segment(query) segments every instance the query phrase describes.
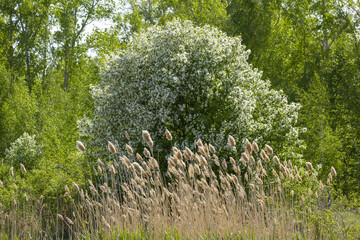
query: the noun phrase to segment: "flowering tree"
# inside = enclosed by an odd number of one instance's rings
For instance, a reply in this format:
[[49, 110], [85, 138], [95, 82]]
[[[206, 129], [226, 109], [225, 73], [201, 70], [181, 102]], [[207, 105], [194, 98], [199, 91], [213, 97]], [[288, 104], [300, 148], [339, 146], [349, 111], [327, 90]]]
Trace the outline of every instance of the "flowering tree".
[[20, 164], [25, 164], [28, 169], [32, 169], [36, 168], [40, 161], [42, 153], [42, 146], [38, 144], [35, 139], [35, 135], [30, 135], [26, 132], [11, 144], [10, 148], [6, 149], [5, 153], [5, 157], [4, 161], [10, 166], [16, 169], [20, 169]]
[[[242, 44], [240, 37], [229, 37], [218, 29], [208, 26], [196, 27], [190, 22], [174, 21], [163, 27], [152, 27], [136, 36], [128, 47], [109, 63], [108, 67], [103, 73], [102, 82], [91, 90], [95, 103], [95, 117], [91, 119], [85, 118], [79, 122], [80, 131], [84, 135], [90, 137], [90, 148], [100, 150], [93, 152], [96, 154], [106, 149], [107, 141], [118, 141], [120, 147], [119, 151], [125, 151], [125, 143], [137, 148], [142, 148], [145, 144], [140, 136], [144, 129], [148, 130], [154, 140], [154, 155], [167, 152], [172, 144], [165, 140], [164, 130], [168, 128], [174, 137], [173, 144], [180, 146], [193, 146], [194, 140], [199, 138], [214, 145], [218, 152], [225, 152], [230, 149], [227, 143], [228, 134], [232, 135], [238, 141], [255, 140], [260, 144], [269, 144], [279, 151], [278, 156], [295, 159], [301, 157], [300, 152], [303, 143], [298, 139], [299, 129], [294, 126], [297, 121], [299, 105], [293, 103], [289, 104], [282, 91], [271, 90], [269, 81], [261, 80], [261, 74], [247, 62], [250, 51]], [[130, 140], [125, 137], [124, 131], [129, 132]]]

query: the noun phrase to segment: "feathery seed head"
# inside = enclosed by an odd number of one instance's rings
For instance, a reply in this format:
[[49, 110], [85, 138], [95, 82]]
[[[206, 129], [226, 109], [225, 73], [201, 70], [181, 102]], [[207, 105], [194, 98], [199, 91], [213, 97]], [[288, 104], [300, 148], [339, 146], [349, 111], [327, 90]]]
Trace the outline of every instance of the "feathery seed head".
[[334, 178], [335, 177], [337, 176], [337, 173], [334, 167], [332, 165], [331, 170], [331, 172]]
[[266, 154], [264, 150], [262, 149], [260, 153], [261, 158], [264, 160], [266, 156]]
[[289, 160], [288, 164], [290, 169], [293, 169], [293, 166], [291, 161]]
[[97, 161], [98, 165], [102, 167], [106, 165], [99, 159]]
[[116, 174], [115, 166], [114, 168], [113, 164], [110, 164], [108, 168], [109, 168], [109, 170], [113, 176], [114, 175]]
[[131, 163], [129, 159], [124, 155], [125, 156], [120, 157], [120, 159], [123, 165], [128, 169], [132, 168], [131, 167]]
[[203, 147], [203, 144], [201, 139], [198, 139], [196, 142], [196, 144], [199, 148], [200, 146]]
[[64, 221], [64, 219], [62, 215], [61, 214], [57, 214], [57, 217], [62, 221]]
[[280, 162], [280, 170], [285, 173], [286, 170], [285, 169], [284, 164], [283, 166]]
[[189, 177], [192, 178], [194, 177], [194, 168], [192, 164], [190, 164], [188, 169]]
[[201, 173], [199, 166], [196, 164], [194, 166], [195, 171], [197, 175], [200, 175]]
[[258, 167], [260, 170], [261, 172], [263, 168], [260, 158], [257, 164], [258, 166]]
[[246, 164], [249, 160], [247, 155], [244, 151], [241, 156], [241, 157]]
[[273, 159], [275, 163], [280, 165], [280, 161], [278, 157], [276, 156], [274, 156]]
[[230, 135], [229, 134], [228, 141], [228, 142], [231, 147], [235, 147], [236, 146], [236, 142], [234, 138]]
[[310, 172], [311, 171], [313, 170], [313, 167], [311, 163], [309, 162], [304, 163], [306, 164], [306, 165]]
[[236, 164], [234, 158], [230, 157], [230, 160], [231, 164], [235, 166]]
[[209, 149], [212, 154], [216, 154], [216, 150], [214, 146], [210, 144], [209, 145]]
[[72, 182], [73, 187], [78, 191], [80, 191], [80, 189], [78, 185], [74, 182]]
[[294, 176], [291, 174], [289, 174], [290, 181], [293, 181], [294, 180]]
[[249, 167], [248, 165], [247, 170], [250, 176], [251, 174], [252, 176], [252, 170], [250, 166]]
[[14, 175], [14, 171], [12, 166], [10, 169], [10, 176], [13, 177]]
[[140, 175], [142, 174], [143, 170], [143, 169], [137, 162], [133, 162], [132, 165], [135, 171]]
[[128, 132], [126, 130], [125, 132], [125, 136], [128, 141], [130, 141], [130, 137]]
[[259, 148], [257, 143], [255, 142], [257, 141], [253, 141], [252, 145], [252, 149], [257, 153], [259, 152]]
[[253, 166], [256, 162], [253, 156], [251, 154], [250, 159], [250, 161]]
[[169, 130], [167, 128], [165, 131], [165, 136], [168, 141], [172, 141], [172, 136]]
[[275, 169], [272, 169], [272, 172], [275, 177], [278, 177], [278, 175]]
[[133, 150], [130, 145], [126, 144], [126, 148], [127, 152], [131, 155], [133, 155]]
[[193, 154], [191, 150], [187, 147], [185, 147], [184, 155], [187, 160], [191, 160]]
[[136, 153], [136, 155], [137, 159], [141, 162], [143, 162], [143, 159], [139, 153]]
[[333, 180], [331, 171], [328, 175], [330, 182], [334, 181]]
[[145, 157], [150, 158], [151, 158], [151, 154], [149, 150], [146, 148], [145, 147], [143, 152], [145, 156]]
[[296, 178], [299, 183], [303, 182], [302, 181], [302, 180], [299, 174], [296, 174]]
[[154, 158], [150, 158], [150, 161], [153, 166], [157, 169], [159, 169], [159, 165], [157, 160]]
[[71, 225], [74, 225], [73, 221], [69, 218], [67, 217], [65, 217], [66, 221], [67, 222]]
[[265, 147], [266, 152], [270, 155], [274, 154], [273, 153], [273, 150], [270, 146], [266, 144]]
[[204, 156], [206, 155], [205, 148], [202, 146], [198, 146], [199, 153]]
[[256, 180], [258, 184], [263, 185], [263, 181], [257, 176], [256, 175], [255, 180]]
[[79, 150], [85, 153], [86, 149], [82, 142], [80, 141], [76, 141], [76, 145]]
[[21, 170], [23, 174], [26, 174], [27, 172], [25, 166], [22, 164], [20, 164]]
[[225, 160], [225, 158], [222, 162], [222, 166], [224, 170], [227, 170], [227, 164]]
[[246, 150], [249, 155], [251, 154], [253, 149], [252, 150], [252, 145], [251, 144], [248, 140], [247, 138], [245, 143], [246, 145]]
[[108, 142], [108, 150], [113, 154], [117, 153], [116, 152], [116, 149], [114, 145], [109, 141]]
[[213, 155], [214, 159], [214, 164], [219, 167], [220, 167], [219, 157], [218, 159], [217, 155]]
[[153, 142], [151, 138], [150, 134], [147, 130], [143, 130], [142, 132], [142, 136], [143, 138], [150, 148], [154, 147], [153, 146]]
[[180, 150], [176, 152], [175, 154], [176, 158], [180, 161], [178, 162], [182, 161], [183, 157], [182, 153]]

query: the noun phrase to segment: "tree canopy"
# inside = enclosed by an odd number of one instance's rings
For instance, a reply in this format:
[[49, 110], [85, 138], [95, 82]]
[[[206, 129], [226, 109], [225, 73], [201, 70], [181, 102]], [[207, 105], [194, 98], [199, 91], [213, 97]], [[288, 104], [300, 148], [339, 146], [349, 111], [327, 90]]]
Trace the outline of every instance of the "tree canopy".
[[226, 150], [227, 137], [230, 134], [243, 143], [247, 137], [261, 144], [269, 144], [279, 149], [279, 156], [293, 160], [300, 158], [302, 143], [299, 138], [300, 129], [296, 127], [299, 105], [288, 102], [286, 97], [282, 92], [271, 89], [270, 82], [261, 79], [261, 74], [247, 62], [249, 54], [239, 37], [229, 37], [218, 29], [209, 26], [196, 27], [189, 21], [176, 21], [167, 23], [164, 27], [151, 27], [137, 35], [125, 50], [121, 51], [111, 62], [103, 74], [101, 83], [92, 89], [92, 95], [95, 101], [95, 115], [93, 119], [86, 118], [80, 124], [80, 129], [86, 136], [91, 137], [89, 148], [105, 148], [107, 141], [118, 141], [121, 147], [126, 143], [125, 130], [135, 139], [131, 141], [131, 146], [142, 146], [137, 137], [146, 128], [157, 140], [157, 149], [166, 149], [163, 133], [166, 128], [173, 133], [178, 145], [182, 147], [192, 145], [193, 140], [199, 138], [216, 146], [220, 152]]

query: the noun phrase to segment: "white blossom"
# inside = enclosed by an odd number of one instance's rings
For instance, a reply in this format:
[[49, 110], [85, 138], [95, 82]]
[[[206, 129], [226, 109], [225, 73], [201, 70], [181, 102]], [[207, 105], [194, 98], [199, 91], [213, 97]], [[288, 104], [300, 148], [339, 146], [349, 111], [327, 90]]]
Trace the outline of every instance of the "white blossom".
[[[285, 156], [295, 158], [301, 157], [298, 150], [304, 145], [299, 139], [300, 130], [293, 126], [297, 123], [299, 105], [288, 102], [283, 92], [271, 89], [270, 82], [261, 79], [261, 72], [255, 69], [247, 62], [250, 52], [241, 42], [241, 37], [229, 37], [218, 29], [208, 26], [201, 28], [193, 26], [191, 22], [174, 21], [163, 27], [154, 26], [141, 33], [108, 64], [102, 75], [102, 83], [92, 87], [92, 95], [95, 101], [95, 119], [84, 118], [79, 124], [82, 135], [93, 136], [88, 148], [100, 147], [106, 150], [106, 141], [122, 141], [137, 147], [142, 140], [140, 135], [143, 130], [148, 130], [155, 142], [155, 148], [167, 127], [173, 134], [175, 144], [182, 147], [193, 145], [193, 141], [200, 138], [212, 144], [220, 152], [224, 149], [228, 149], [227, 138], [230, 134], [239, 142], [244, 142], [245, 139], [256, 140], [261, 148], [267, 142], [279, 152], [279, 158]], [[124, 130], [139, 137], [128, 142], [123, 135]], [[182, 131], [182, 137], [175, 134]]]

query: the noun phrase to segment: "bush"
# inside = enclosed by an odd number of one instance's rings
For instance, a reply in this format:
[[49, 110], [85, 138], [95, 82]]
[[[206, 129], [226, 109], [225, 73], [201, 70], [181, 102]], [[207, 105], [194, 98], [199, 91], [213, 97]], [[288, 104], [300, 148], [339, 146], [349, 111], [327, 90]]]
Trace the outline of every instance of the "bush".
[[41, 147], [35, 140], [35, 135], [32, 136], [25, 132], [22, 136], [19, 137], [16, 141], [12, 143], [10, 148], [5, 150], [5, 157], [4, 162], [11, 166], [12, 166], [16, 169], [20, 169], [20, 163], [24, 164], [28, 170], [33, 169], [37, 166], [40, 160], [42, 154]]
[[193, 26], [191, 22], [181, 22], [175, 21], [163, 27], [152, 27], [135, 37], [128, 48], [120, 52], [118, 57], [112, 60], [103, 74], [102, 82], [91, 90], [95, 103], [95, 119], [84, 118], [79, 124], [81, 134], [91, 138], [88, 148], [97, 149], [93, 154], [100, 157], [108, 141], [118, 141], [121, 147], [125, 147], [126, 138], [123, 132], [128, 131], [131, 139], [128, 143], [139, 150], [144, 146], [139, 137], [143, 129], [147, 129], [155, 139], [159, 139], [156, 145], [159, 150], [155, 155], [169, 154], [160, 149], [168, 149], [169, 144], [163, 134], [166, 127], [177, 140], [174, 144], [179, 147], [193, 146], [193, 139], [200, 138], [206, 142], [217, 143], [216, 148], [221, 152], [228, 152], [227, 136], [231, 135], [244, 142], [245, 138], [254, 139], [260, 144], [269, 144], [282, 153], [279, 157], [299, 159], [303, 142], [298, 139], [299, 129], [293, 125], [297, 123], [299, 105], [293, 103], [289, 104], [283, 92], [270, 89], [270, 83], [261, 79], [261, 74], [247, 62], [250, 51], [245, 48], [239, 37], [229, 37], [218, 29], [208, 26], [202, 28]]

